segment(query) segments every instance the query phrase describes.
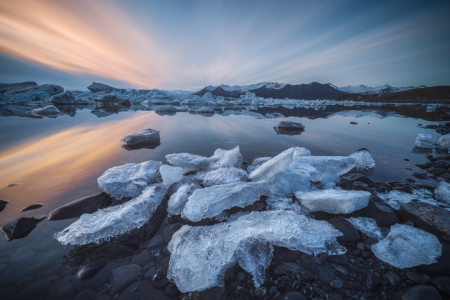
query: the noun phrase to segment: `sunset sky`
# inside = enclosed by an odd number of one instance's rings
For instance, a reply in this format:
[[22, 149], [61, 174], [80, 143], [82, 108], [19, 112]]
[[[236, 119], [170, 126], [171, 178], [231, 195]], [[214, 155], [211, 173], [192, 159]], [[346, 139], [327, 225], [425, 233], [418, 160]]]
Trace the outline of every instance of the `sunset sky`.
[[196, 90], [208, 85], [240, 85], [269, 81], [297, 84], [315, 81], [341, 86], [362, 84], [371, 86], [387, 84], [395, 86], [420, 85], [448, 85], [450, 76], [450, 1], [284, 1], [259, 1], [231, 0], [217, 1], [75, 0], [0, 0], [0, 83], [31, 81], [58, 84], [69, 89], [84, 89], [94, 81], [120, 87], [176, 89]]

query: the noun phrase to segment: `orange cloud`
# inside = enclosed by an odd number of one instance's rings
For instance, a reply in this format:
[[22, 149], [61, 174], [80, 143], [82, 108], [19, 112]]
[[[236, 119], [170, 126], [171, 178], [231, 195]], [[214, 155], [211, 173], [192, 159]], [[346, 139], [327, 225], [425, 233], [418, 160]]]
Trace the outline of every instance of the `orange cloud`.
[[14, 1], [0, 1], [0, 51], [15, 57], [31, 61], [56, 69], [71, 73], [86, 73], [124, 81], [141, 88], [145, 87], [150, 88], [160, 86], [164, 79], [168, 68], [162, 68], [165, 54], [157, 49], [149, 34], [110, 1], [102, 0], [79, 0], [75, 1], [53, 0], [14, 0]]

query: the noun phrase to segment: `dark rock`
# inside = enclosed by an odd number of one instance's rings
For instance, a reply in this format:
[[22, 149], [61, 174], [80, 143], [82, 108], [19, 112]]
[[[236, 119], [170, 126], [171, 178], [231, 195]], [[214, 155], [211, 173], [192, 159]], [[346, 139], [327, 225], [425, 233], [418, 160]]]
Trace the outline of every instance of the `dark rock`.
[[164, 293], [169, 296], [174, 294], [177, 290], [177, 288], [175, 284], [171, 283], [168, 284], [166, 288], [165, 287]]
[[330, 282], [330, 286], [334, 287], [332, 288], [341, 289], [343, 286], [343, 282], [341, 280], [337, 279], [334, 280]]
[[160, 248], [163, 244], [164, 246], [164, 240], [162, 236], [160, 235], [155, 235], [150, 241], [148, 245], [147, 244], [147, 249], [153, 249]]
[[2, 200], [0, 200], [0, 213], [3, 209], [4, 211], [4, 209], [8, 203], [8, 201]]
[[110, 206], [112, 203], [112, 198], [104, 192], [93, 195], [81, 198], [68, 203], [54, 210], [50, 213], [49, 220], [60, 220], [80, 217], [81, 215], [86, 213], [90, 214], [95, 212], [100, 209]]
[[351, 189], [353, 185], [353, 183], [358, 182], [360, 182], [366, 184], [368, 188], [374, 188], [375, 186], [374, 182], [367, 177], [363, 175], [356, 173], [350, 173], [352, 174], [348, 174], [340, 176], [340, 178], [341, 182], [345, 184], [347, 187]]
[[36, 226], [38, 223], [45, 219], [45, 217], [42, 217], [38, 219], [22, 217], [13, 222], [9, 223], [2, 227], [2, 231], [5, 233], [8, 240], [18, 239], [26, 237]]
[[326, 256], [323, 258], [329, 262], [334, 263], [341, 265], [348, 265], [349, 263], [347, 256], [344, 254], [340, 255], [336, 255]]
[[281, 121], [274, 129], [277, 134], [290, 135], [297, 135], [301, 134], [304, 130], [304, 126], [300, 123], [289, 121]]
[[61, 279], [56, 281], [50, 286], [50, 287], [48, 291], [46, 299], [49, 300], [74, 299], [74, 289], [72, 285], [68, 279]]
[[405, 275], [405, 277], [413, 282], [413, 283], [418, 284], [425, 284], [428, 280], [424, 277], [418, 274], [411, 272], [406, 272]]
[[401, 279], [395, 274], [391, 272], [388, 272], [384, 274], [383, 277], [385, 280], [389, 281], [390, 284], [394, 287], [396, 287], [400, 285], [401, 283]]
[[130, 264], [113, 270], [111, 278], [111, 295], [119, 294], [129, 285], [135, 281], [136, 281], [142, 269], [139, 265], [134, 264]]
[[37, 209], [43, 206], [43, 204], [34, 204], [30, 205], [22, 209], [21, 211], [27, 211]]
[[170, 224], [163, 229], [162, 236], [166, 244], [169, 243], [174, 233], [179, 230], [182, 226], [182, 224]]
[[421, 265], [414, 267], [418, 270], [433, 276], [438, 275], [444, 275], [450, 272], [450, 245], [446, 243], [441, 242], [442, 248], [442, 254], [438, 259], [437, 257], [437, 262], [429, 265]]
[[96, 292], [95, 292], [91, 290], [84, 290], [78, 294], [74, 299], [75, 300], [93, 300], [97, 298]]
[[200, 293], [200, 299], [203, 300], [222, 300], [226, 299], [227, 295], [227, 291], [226, 291], [225, 287], [221, 287], [218, 286], [211, 288]]
[[281, 295], [277, 298], [275, 299], [280, 300], [306, 300], [306, 298], [301, 294], [295, 291], [289, 291], [291, 292], [287, 292]]
[[152, 266], [152, 268], [151, 266], [145, 274], [144, 277], [145, 279], [150, 281], [151, 280], [152, 280], [154, 275], [155, 275], [157, 268], [156, 266]]
[[156, 289], [146, 280], [142, 280], [135, 283], [127, 287], [125, 291], [121, 294], [118, 300], [140, 300], [144, 299], [159, 300], [169, 300], [170, 298], [160, 291]]
[[430, 286], [418, 285], [416, 286], [415, 286], [398, 291], [390, 295], [390, 300], [442, 300], [441, 296], [439, 294], [436, 289]]
[[427, 171], [432, 174], [436, 176], [438, 176], [442, 175], [442, 174], [447, 172], [447, 170], [443, 168], [435, 167], [431, 167], [433, 168], [429, 168]]
[[152, 281], [152, 285], [156, 288], [161, 290], [165, 289], [168, 284], [170, 283], [169, 279], [165, 276], [161, 276], [161, 277], [156, 279]]
[[266, 296], [267, 295], [267, 291], [265, 287], [261, 287], [256, 289], [255, 290], [255, 295], [260, 298], [262, 298]]
[[325, 298], [326, 298], [326, 294], [324, 290], [316, 286], [313, 286], [313, 289], [320, 297]]
[[350, 124], [354, 125], [359, 124], [357, 122], [351, 121]]
[[378, 275], [374, 273], [371, 273], [367, 275], [366, 280], [366, 285], [368, 289], [372, 291], [376, 289], [377, 289], [378, 285], [379, 287], [381, 283], [381, 277]]
[[46, 295], [48, 290], [52, 283], [48, 280], [36, 280], [38, 281], [34, 281], [28, 285], [18, 293], [15, 297], [15, 299], [21, 300], [32, 299], [35, 297]]
[[413, 221], [415, 226], [433, 234], [441, 241], [450, 242], [450, 211], [437, 206], [432, 205], [425, 203], [412, 202], [402, 205], [398, 211], [398, 215], [401, 221]]
[[343, 233], [343, 236], [341, 236], [337, 237], [337, 240], [344, 243], [355, 243], [359, 241], [360, 240], [360, 236], [357, 230], [348, 222], [342, 219], [336, 218], [334, 218], [327, 221], [338, 230]]
[[356, 182], [353, 182], [352, 186], [352, 190], [366, 190], [368, 189], [368, 185], [364, 183], [359, 181], [354, 181]]
[[274, 296], [277, 292], [277, 288], [276, 286], [272, 286], [269, 290], [269, 295]]
[[141, 266], [145, 266], [149, 261], [150, 263], [151, 255], [148, 251], [144, 249], [143, 251], [142, 251], [138, 254], [132, 256], [131, 262], [135, 264], [137, 264]]
[[290, 252], [285, 255], [284, 256], [284, 261], [290, 262], [294, 262], [299, 259], [300, 259], [300, 254], [296, 251], [292, 251]]
[[444, 277], [440, 276], [442, 277], [435, 277], [430, 279], [431, 284], [437, 289], [439, 293], [446, 296], [450, 296], [450, 277]]
[[[303, 255], [301, 259], [301, 265], [310, 273], [315, 276], [320, 280], [325, 283], [329, 284], [335, 278], [335, 274], [333, 269], [331, 265], [323, 259], [312, 255]], [[303, 278], [303, 270], [301, 274]]]
[[285, 262], [287, 263], [283, 263], [275, 268], [274, 273], [275, 274], [279, 275], [282, 274], [290, 276], [300, 273], [303, 269], [303, 267], [295, 263]]
[[417, 178], [420, 179], [428, 179], [428, 175], [427, 177], [426, 173], [421, 173], [415, 172], [412, 176]]

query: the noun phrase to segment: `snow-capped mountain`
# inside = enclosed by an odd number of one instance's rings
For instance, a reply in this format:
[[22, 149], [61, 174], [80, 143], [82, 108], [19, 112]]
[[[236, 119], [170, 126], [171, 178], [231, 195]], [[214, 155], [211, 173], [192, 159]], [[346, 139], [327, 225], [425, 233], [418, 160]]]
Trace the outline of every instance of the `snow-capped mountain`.
[[[416, 86], [398, 87], [393, 87], [389, 85], [386, 85], [374, 87], [369, 87], [364, 85], [354, 86], [349, 86], [351, 85], [343, 87], [337, 89], [344, 92], [353, 94], [370, 95], [385, 95], [393, 93], [400, 92], [413, 89], [427, 87], [425, 86], [420, 86], [414, 87]], [[336, 88], [334, 85], [330, 84], [329, 85]]]
[[221, 86], [211, 86], [211, 85], [197, 92], [201, 92], [205, 89], [210, 92], [217, 89], [218, 88], [220, 88], [227, 92], [244, 92], [264, 87], [272, 89], [279, 89], [283, 88], [286, 84], [274, 82], [262, 82], [260, 83], [247, 85], [239, 86], [219, 85]]

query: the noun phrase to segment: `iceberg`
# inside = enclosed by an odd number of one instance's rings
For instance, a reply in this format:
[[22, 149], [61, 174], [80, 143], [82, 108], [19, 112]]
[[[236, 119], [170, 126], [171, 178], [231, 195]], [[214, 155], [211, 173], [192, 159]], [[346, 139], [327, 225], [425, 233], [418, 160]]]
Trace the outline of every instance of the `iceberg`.
[[257, 181], [266, 180], [272, 178], [276, 174], [287, 169], [292, 162], [293, 161], [295, 148], [293, 147], [284, 151], [273, 158], [267, 161], [250, 173], [249, 178], [253, 181]]
[[432, 142], [432, 136], [429, 134], [421, 134], [419, 133], [415, 140], [415, 145], [420, 148], [435, 148], [435, 146]]
[[168, 187], [169, 186], [174, 183], [182, 180], [184, 176], [183, 175], [183, 169], [179, 167], [174, 167], [167, 165], [163, 165], [159, 168], [159, 172], [162, 178], [164, 185], [165, 183]]
[[244, 170], [232, 167], [230, 168], [220, 168], [216, 170], [211, 171], [206, 174], [203, 181], [204, 186], [207, 187], [216, 185], [220, 185], [238, 182], [244, 182], [248, 180], [248, 174]]
[[380, 229], [377, 224], [375, 220], [371, 218], [361, 217], [355, 218], [351, 217], [353, 218], [347, 218], [346, 220], [350, 223], [357, 229], [369, 236], [374, 238], [381, 239], [383, 238], [383, 236]]
[[174, 234], [168, 245], [168, 249], [171, 253], [167, 278], [175, 283], [181, 292], [202, 291], [212, 287], [224, 285], [224, 272], [237, 263], [253, 276], [255, 286], [258, 287], [264, 282], [265, 270], [270, 263], [272, 257], [273, 245], [317, 255], [324, 252], [333, 255], [345, 253], [345, 249], [336, 242], [336, 237], [343, 235], [327, 222], [314, 220], [290, 211], [275, 210], [277, 211], [255, 212], [238, 217], [235, 221], [208, 226], [184, 226]]
[[148, 187], [137, 197], [123, 204], [99, 210], [92, 214], [84, 214], [75, 222], [63, 230], [54, 234], [54, 237], [62, 244], [82, 245], [92, 243], [98, 244], [111, 238], [126, 233], [133, 229], [140, 228], [149, 220], [160, 204], [165, 194], [166, 190], [164, 186], [160, 184], [156, 184]]
[[437, 238], [433, 235], [417, 228], [402, 224], [394, 224], [391, 228], [387, 237], [376, 244], [372, 245], [371, 249], [377, 258], [397, 268], [409, 268], [424, 264], [432, 264], [437, 262], [437, 258], [441, 256], [442, 252], [442, 246]]
[[147, 185], [158, 182], [156, 174], [162, 164], [161, 162], [149, 161], [138, 164], [131, 163], [111, 168], [105, 171], [102, 176], [97, 179], [100, 188], [113, 198], [120, 200], [123, 198], [134, 197], [138, 196]]
[[220, 214], [225, 210], [235, 207], [240, 207], [242, 208], [250, 205], [259, 200], [261, 195], [269, 195], [269, 191], [266, 182], [249, 182], [251, 183], [238, 182], [234, 183], [214, 186], [196, 190], [189, 198], [183, 211], [183, 215], [188, 219], [194, 222], [197, 222], [205, 218], [212, 218]]
[[149, 128], [150, 129], [145, 129], [141, 131], [134, 133], [130, 135], [127, 135], [120, 141], [125, 143], [128, 145], [134, 145], [142, 143], [160, 142], [160, 132]]
[[65, 91], [65, 92], [55, 95], [50, 98], [50, 102], [54, 104], [71, 104], [76, 101], [75, 97], [73, 95], [70, 91]]
[[168, 207], [167, 209], [170, 217], [172, 215], [177, 215], [181, 213], [183, 210], [187, 201], [188, 201], [189, 196], [191, 196], [194, 191], [200, 188], [198, 185], [194, 184], [184, 184], [171, 196], [168, 202]]
[[371, 194], [369, 192], [361, 191], [349, 191], [338, 189], [328, 189], [326, 190], [320, 190], [308, 192], [297, 192], [295, 195], [299, 202], [311, 211], [322, 211], [334, 214], [348, 214], [361, 209], [367, 206]]

